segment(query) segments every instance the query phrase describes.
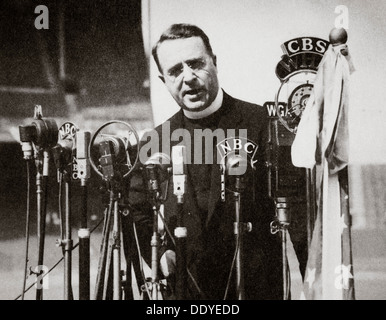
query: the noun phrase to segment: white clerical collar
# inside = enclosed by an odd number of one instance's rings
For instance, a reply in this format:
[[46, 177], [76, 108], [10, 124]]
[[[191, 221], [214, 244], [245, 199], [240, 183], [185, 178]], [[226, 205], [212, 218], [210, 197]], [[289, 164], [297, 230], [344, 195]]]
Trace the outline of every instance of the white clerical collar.
[[186, 110], [183, 110], [185, 116], [190, 119], [201, 119], [206, 117], [212, 114], [218, 110], [221, 106], [223, 101], [223, 92], [221, 88], [220, 87], [217, 95], [215, 99], [210, 106], [203, 110], [198, 112], [194, 112]]

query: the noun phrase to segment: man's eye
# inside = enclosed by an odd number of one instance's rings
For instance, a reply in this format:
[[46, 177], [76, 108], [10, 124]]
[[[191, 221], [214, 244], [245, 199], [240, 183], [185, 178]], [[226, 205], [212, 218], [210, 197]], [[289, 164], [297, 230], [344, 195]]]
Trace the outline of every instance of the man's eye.
[[196, 60], [189, 62], [188, 65], [190, 68], [194, 70], [201, 69], [203, 68], [205, 64], [204, 61], [200, 60]]
[[175, 77], [179, 76], [182, 72], [183, 71], [183, 67], [181, 66], [173, 68], [170, 70], [169, 69], [168, 75], [169, 73], [169, 76]]

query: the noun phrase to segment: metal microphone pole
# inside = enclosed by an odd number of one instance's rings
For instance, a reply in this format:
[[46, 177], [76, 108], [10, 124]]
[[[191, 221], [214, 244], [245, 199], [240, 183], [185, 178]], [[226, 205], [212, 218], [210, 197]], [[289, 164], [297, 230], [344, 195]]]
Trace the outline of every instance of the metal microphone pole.
[[241, 212], [241, 205], [240, 192], [242, 188], [241, 178], [237, 175], [235, 184], [236, 192], [234, 192], [235, 210], [235, 218], [234, 231], [236, 243], [236, 284], [237, 300], [245, 300], [244, 279], [244, 275], [243, 252], [243, 243], [244, 225], [241, 219], [240, 210]]
[[23, 282], [23, 288], [21, 296], [21, 299], [24, 300], [25, 291], [27, 275], [28, 263], [29, 240], [30, 216], [30, 165], [33, 158], [34, 153], [32, 144], [34, 133], [34, 128], [31, 126], [19, 126], [19, 130], [20, 140], [22, 148], [23, 153], [23, 157], [26, 161], [27, 171], [27, 205], [26, 228], [26, 241], [25, 260]]
[[[112, 281], [112, 299], [117, 300], [122, 299], [122, 286], [127, 284], [122, 281], [121, 258], [121, 214], [124, 214], [120, 203], [122, 200], [124, 209], [123, 192], [126, 191], [123, 187], [124, 179], [129, 175], [138, 159], [139, 149], [139, 139], [137, 134], [133, 128], [128, 124], [121, 121], [116, 120], [105, 123], [94, 134], [90, 141], [88, 149], [89, 163], [96, 173], [100, 176], [107, 185], [110, 195], [108, 209], [106, 210], [103, 233], [95, 292], [96, 299], [105, 299], [110, 298], [111, 288]], [[98, 165], [94, 163], [92, 149], [94, 146], [95, 139], [102, 130], [110, 124], [119, 124], [124, 125], [129, 128], [125, 135], [121, 135], [101, 134], [102, 140], [99, 144], [99, 152]], [[129, 153], [132, 149], [136, 151], [134, 163], [133, 164]], [[112, 236], [110, 233], [110, 227], [112, 227]], [[110, 269], [112, 269], [112, 274], [110, 277]]]
[[49, 148], [57, 142], [58, 136], [58, 130], [56, 122], [51, 119], [43, 119], [41, 105], [36, 105], [34, 111], [34, 120], [28, 128], [35, 149], [36, 181], [37, 207], [37, 229], [38, 251], [38, 270], [37, 274], [39, 282], [36, 287], [36, 300], [43, 300], [43, 278], [39, 279], [39, 276], [42, 274], [44, 253], [45, 229], [45, 223], [47, 203], [47, 190], [49, 171], [49, 165], [50, 159]]
[[86, 182], [81, 181], [81, 214], [80, 229], [78, 230], [79, 246], [79, 300], [90, 300], [90, 231], [87, 227], [87, 204], [88, 194]]
[[307, 168], [306, 171], [306, 184], [307, 213], [307, 237], [308, 251], [310, 250], [312, 235], [316, 218], [316, 200], [315, 177], [315, 168], [311, 169]]
[[[37, 208], [37, 228], [38, 250], [38, 271], [37, 275], [39, 276], [42, 274], [44, 259], [45, 232], [46, 207], [47, 201], [47, 190], [49, 167], [49, 152], [45, 150], [43, 152], [43, 164], [41, 158], [41, 151], [39, 152], [40, 156], [36, 161], [37, 172], [36, 177]], [[43, 278], [41, 278], [40, 282], [37, 286], [36, 295], [36, 300], [43, 300]]]
[[184, 198], [186, 183], [186, 176], [184, 172], [184, 146], [174, 146], [172, 149], [173, 175], [174, 194], [176, 195], [177, 201], [177, 226], [174, 231], [176, 246], [176, 294], [177, 300], [182, 300], [186, 299], [187, 272], [186, 269], [186, 250], [187, 230], [183, 223], [183, 216]]
[[113, 300], [120, 300], [121, 298], [122, 287], [121, 286], [121, 247], [120, 242], [121, 231], [119, 205], [118, 199], [115, 199], [114, 206], [114, 213], [113, 232], [113, 236], [112, 240], [113, 246]]
[[110, 231], [111, 221], [111, 215], [113, 208], [113, 202], [111, 199], [108, 207], [105, 208], [104, 219], [104, 223], [102, 233], [102, 239], [100, 248], [100, 252], [98, 266], [97, 276], [95, 288], [95, 300], [100, 300], [104, 298], [104, 280], [106, 272], [106, 265], [108, 250], [108, 244]]
[[[112, 232], [108, 248], [104, 247], [107, 252], [103, 259], [105, 260], [106, 265], [104, 271], [104, 285], [102, 298], [107, 300], [108, 288], [109, 290], [110, 268], [112, 267], [113, 300], [120, 300], [122, 297], [121, 263], [121, 223], [119, 207], [119, 200], [121, 199], [122, 181], [122, 177], [119, 171], [114, 168], [115, 158], [115, 154], [112, 153], [113, 148], [112, 147], [111, 141], [104, 141], [99, 144], [100, 155], [102, 155], [99, 161], [103, 172], [104, 179], [108, 183], [110, 191], [110, 195], [109, 212], [113, 211], [112, 216], [113, 220], [112, 225]], [[109, 229], [108, 231], [109, 226], [107, 224], [106, 237], [103, 241], [108, 241]]]
[[72, 279], [72, 275], [71, 271], [72, 265], [72, 251], [73, 247], [72, 232], [71, 223], [72, 217], [70, 200], [71, 196], [71, 177], [69, 173], [64, 174], [65, 180], [65, 239], [63, 239], [64, 255], [64, 275], [65, 273], [64, 282], [64, 296], [65, 300], [72, 300], [72, 291], [71, 287]]
[[275, 199], [276, 211], [276, 220], [271, 223], [271, 233], [274, 234], [281, 231], [282, 249], [282, 253], [283, 275], [283, 300], [289, 300], [289, 282], [288, 280], [289, 272], [287, 256], [287, 231], [289, 227], [290, 223], [290, 207], [288, 198], [284, 197], [278, 197]]
[[79, 300], [90, 300], [90, 231], [87, 226], [88, 224], [88, 208], [87, 204], [88, 198], [87, 182], [90, 177], [90, 165], [88, 151], [90, 140], [90, 132], [82, 131], [77, 133], [77, 137], [76, 141], [77, 145], [77, 160], [78, 176], [81, 181], [81, 202], [80, 225], [80, 229], [78, 230], [79, 246]]
[[[71, 170], [68, 163], [69, 159], [67, 154], [68, 150], [59, 144], [52, 149], [56, 166], [58, 170], [58, 183], [65, 182], [65, 208], [64, 227], [64, 231], [61, 238], [56, 241], [57, 246], [62, 248], [64, 263], [64, 300], [73, 300], [71, 285], [72, 279], [71, 266], [72, 268], [72, 256], [73, 242], [71, 238], [72, 234], [71, 221], [72, 216], [70, 198], [71, 200]], [[61, 208], [61, 203], [58, 204]]]
[[159, 203], [160, 194], [159, 187], [159, 182], [157, 176], [157, 167], [153, 164], [146, 165], [146, 169], [149, 181], [148, 184], [148, 188], [152, 199], [153, 205], [152, 207], [153, 211], [153, 232], [151, 240], [152, 255], [151, 258], [151, 284], [150, 288], [152, 300], [160, 300], [160, 287], [158, 281], [159, 280], [158, 273], [158, 269], [159, 265], [158, 260], [159, 238], [158, 229], [158, 216], [160, 204]]
[[183, 202], [178, 202], [177, 222], [177, 226], [175, 230], [174, 234], [176, 238], [176, 296], [178, 300], [182, 300], [186, 299], [186, 287], [187, 283], [186, 270], [186, 245], [187, 231], [186, 227], [183, 227], [183, 223], [182, 219], [183, 213]]
[[[37, 231], [38, 253], [38, 260], [37, 265], [38, 267], [37, 272], [37, 276], [39, 276], [41, 271], [39, 267], [43, 265], [44, 252], [44, 236], [43, 232], [44, 228], [43, 224], [44, 216], [42, 209], [42, 198], [43, 190], [42, 185], [43, 181], [42, 176], [42, 168], [41, 151], [39, 151], [37, 157], [35, 161], [36, 167], [36, 184], [37, 206]], [[36, 288], [36, 300], [43, 300], [43, 284], [41, 279]]]
[[[233, 178], [234, 182], [233, 190], [232, 190], [235, 209], [234, 236], [235, 234], [235, 255], [236, 277], [235, 276], [236, 284], [236, 295], [238, 300], [245, 300], [244, 272], [244, 257], [243, 253], [244, 249], [244, 233], [252, 231], [252, 225], [250, 222], [246, 223], [242, 215], [241, 195], [245, 188], [243, 175], [245, 172], [247, 164], [243, 155], [234, 155], [227, 158], [225, 166], [223, 169], [223, 175], [227, 174]], [[225, 176], [222, 178], [225, 184]], [[225, 196], [222, 200], [225, 201]]]

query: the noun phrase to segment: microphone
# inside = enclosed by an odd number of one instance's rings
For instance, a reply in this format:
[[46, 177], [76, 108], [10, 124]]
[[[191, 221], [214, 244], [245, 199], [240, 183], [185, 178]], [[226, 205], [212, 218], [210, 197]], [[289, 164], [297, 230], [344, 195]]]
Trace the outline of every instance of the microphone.
[[247, 167], [247, 158], [246, 153], [244, 157], [240, 154], [230, 154], [226, 157], [225, 162], [225, 173], [229, 175], [235, 175], [239, 176], [245, 174]]
[[105, 140], [103, 141], [109, 142], [109, 143], [111, 147], [111, 151], [113, 152], [115, 159], [116, 162], [121, 162], [125, 160], [130, 157], [129, 156], [128, 152], [131, 148], [131, 145], [129, 140], [127, 138], [116, 135], [101, 134], [101, 137]]
[[[139, 138], [137, 133], [131, 125], [125, 122], [117, 120], [112, 120], [102, 125], [92, 136], [89, 145], [89, 159], [92, 169], [104, 180], [111, 178], [114, 176], [119, 176], [118, 180], [125, 179], [134, 170], [139, 154]], [[119, 126], [125, 126], [125, 129], [119, 128]], [[102, 134], [102, 130], [106, 130], [104, 134]], [[109, 130], [105, 128], [110, 127]]]
[[20, 140], [24, 157], [24, 159], [28, 160], [32, 159], [33, 153], [33, 144], [37, 146], [42, 148], [46, 148], [54, 146], [57, 141], [58, 137], [58, 128], [55, 120], [51, 119], [43, 119], [41, 112], [41, 106], [37, 105], [39, 106], [35, 106], [35, 118], [31, 125], [19, 126], [19, 130]]
[[167, 179], [169, 174], [171, 170], [171, 160], [169, 156], [164, 153], [157, 152], [150, 157], [145, 163], [146, 172], [149, 182], [148, 187], [150, 191], [157, 191], [159, 188], [159, 184]]
[[35, 138], [36, 134], [36, 130], [35, 126], [31, 125], [26, 125], [28, 126], [19, 126], [19, 130], [20, 140], [24, 157], [25, 160], [31, 160], [33, 155], [33, 148], [32, 143]]
[[72, 163], [73, 141], [72, 139], [67, 138], [60, 141], [52, 148], [52, 152], [54, 160], [55, 165], [57, 169], [60, 169], [71, 163]]
[[52, 119], [48, 119], [38, 118], [31, 123], [35, 127], [36, 133], [34, 136], [33, 143], [38, 146], [42, 148], [46, 148], [53, 147], [57, 143], [59, 131], [56, 122]]
[[101, 156], [99, 160], [102, 169], [102, 173], [105, 178], [113, 178], [115, 175], [114, 165], [121, 164], [127, 159], [129, 165], [130, 163], [129, 151], [131, 148], [131, 144], [127, 138], [116, 135], [101, 134], [103, 141], [99, 143], [99, 152]]
[[247, 162], [247, 157], [246, 153], [239, 154], [231, 153], [222, 159], [221, 172], [221, 201], [225, 203], [226, 185], [233, 185], [237, 192], [244, 190], [244, 181], [243, 176], [246, 172], [248, 163]]
[[145, 166], [152, 164], [160, 167], [163, 171], [167, 171], [170, 166], [171, 162], [171, 160], [169, 156], [167, 154], [158, 152], [156, 153], [155, 153], [145, 162]]
[[177, 198], [177, 203], [182, 204], [183, 202], [185, 192], [186, 184], [185, 164], [186, 160], [185, 151], [185, 146], [172, 146], [172, 158], [173, 178], [174, 194]]
[[115, 154], [116, 153], [112, 152], [113, 146], [113, 145], [111, 141], [104, 141], [99, 144], [99, 152], [101, 156], [100, 155], [99, 161], [103, 176], [105, 179], [109, 179], [114, 177], [114, 170]]
[[91, 136], [90, 132], [86, 131], [78, 131], [76, 135], [76, 154], [77, 162], [78, 176], [81, 180], [82, 185], [89, 179], [91, 175], [90, 170], [90, 165], [89, 154], [88, 150]]

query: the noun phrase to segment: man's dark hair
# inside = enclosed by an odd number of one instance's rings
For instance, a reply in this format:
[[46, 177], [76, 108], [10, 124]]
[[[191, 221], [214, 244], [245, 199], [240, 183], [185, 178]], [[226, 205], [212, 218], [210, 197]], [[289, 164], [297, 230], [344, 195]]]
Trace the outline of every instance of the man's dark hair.
[[203, 30], [198, 27], [194, 25], [188, 24], [172, 24], [167, 30], [163, 32], [159, 39], [152, 49], [152, 54], [159, 70], [162, 74], [162, 70], [159, 61], [157, 52], [159, 47], [164, 41], [169, 40], [183, 39], [193, 37], [199, 37], [202, 39], [207, 51], [212, 58], [214, 56], [210, 42], [208, 37]]

